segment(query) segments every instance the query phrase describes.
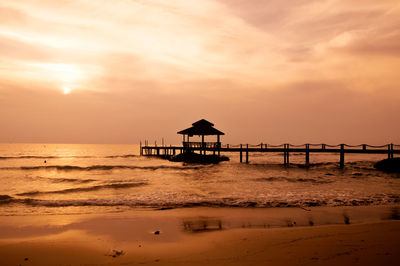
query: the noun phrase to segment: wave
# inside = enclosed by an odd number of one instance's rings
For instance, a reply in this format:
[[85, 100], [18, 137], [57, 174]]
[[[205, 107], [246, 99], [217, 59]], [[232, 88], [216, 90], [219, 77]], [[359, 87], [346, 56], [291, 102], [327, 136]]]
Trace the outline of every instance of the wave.
[[248, 167], [261, 168], [286, 168], [284, 169], [291, 168], [304, 168], [323, 167], [337, 167], [339, 163], [337, 162], [330, 162], [312, 163], [308, 164], [308, 165], [300, 163], [290, 163], [289, 165], [285, 166], [283, 163], [279, 162], [267, 162], [263, 163], [252, 163], [246, 166]]
[[84, 171], [103, 170], [126, 169], [132, 169], [151, 170], [166, 169], [177, 170], [198, 169], [206, 167], [204, 166], [169, 166], [165, 165], [155, 166], [141, 166], [119, 165], [94, 165], [85, 167], [81, 166], [67, 165], [51, 165], [49, 166], [32, 166], [10, 167], [4, 167], [0, 169], [7, 170], [44, 170], [48, 169], [49, 170], [72, 171]]
[[227, 207], [250, 208], [276, 208], [295, 207], [302, 208], [322, 206], [358, 206], [379, 205], [396, 204], [400, 203], [400, 195], [395, 194], [391, 195], [386, 195], [386, 197], [376, 197], [369, 199], [336, 199], [316, 200], [299, 200], [285, 201], [281, 200], [262, 202], [233, 199], [222, 199], [199, 201], [177, 202], [154, 202], [135, 200], [105, 199], [66, 200], [45, 200], [30, 198], [22, 198], [22, 199], [11, 197], [7, 195], [0, 195], [0, 204], [22, 204], [37, 207], [69, 207], [92, 206], [115, 206], [138, 207], [143, 207], [161, 209], [186, 208], [195, 207]]
[[48, 191], [35, 191], [27, 192], [16, 194], [18, 196], [34, 196], [46, 194], [64, 194], [82, 192], [87, 192], [105, 189], [114, 189], [129, 188], [143, 186], [148, 185], [148, 183], [142, 182], [139, 182], [135, 183], [117, 183], [101, 185], [97, 185], [89, 187], [72, 188], [60, 190]]
[[128, 154], [124, 155], [116, 155], [106, 156], [103, 158], [132, 158], [141, 157], [138, 155], [131, 154]]
[[97, 158], [93, 156], [42, 156], [28, 155], [24, 155], [22, 156], [0, 156], [0, 160], [4, 160], [19, 159], [53, 159], [70, 158]]
[[125, 154], [123, 155], [113, 155], [101, 157], [97, 156], [56, 156], [48, 155], [50, 156], [38, 155], [31, 155], [11, 156], [0, 156], [0, 160], [8, 160], [27, 159], [53, 159], [72, 158], [110, 158], [108, 159], [117, 158], [133, 158], [140, 157], [139, 155], [131, 154]]
[[46, 159], [59, 158], [61, 157], [55, 156], [35, 156], [25, 155], [23, 156], [0, 156], [0, 160], [18, 159]]
[[306, 182], [318, 184], [326, 184], [334, 182], [330, 180], [319, 180], [311, 178], [296, 178], [278, 177], [261, 177], [263, 178], [259, 178], [253, 179], [253, 181], [260, 182], [272, 182], [277, 181], [296, 182], [301, 182], [299, 183]]
[[50, 177], [34, 176], [26, 176], [25, 178], [32, 180], [43, 180], [48, 181], [54, 183], [86, 183], [98, 181], [99, 180], [93, 179], [89, 179], [71, 178], [54, 178]]
[[72, 183], [87, 183], [96, 181], [98, 180], [92, 179], [87, 179], [69, 178], [48, 178], [46, 179], [54, 183], [65, 183], [63, 182]]
[[13, 202], [14, 198], [8, 195], [0, 195], [0, 205], [5, 204], [7, 204]]

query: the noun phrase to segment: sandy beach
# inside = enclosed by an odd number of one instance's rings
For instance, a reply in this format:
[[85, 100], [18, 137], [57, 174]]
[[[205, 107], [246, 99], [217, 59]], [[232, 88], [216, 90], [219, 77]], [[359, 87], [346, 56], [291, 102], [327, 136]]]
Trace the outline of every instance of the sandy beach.
[[160, 210], [136, 209], [98, 214], [9, 216], [3, 216], [0, 220], [0, 265], [167, 265], [396, 265], [400, 259], [400, 224], [397, 206], [369, 206], [367, 207], [317, 207], [308, 209], [292, 208], [249, 209], [237, 208], [191, 208]]

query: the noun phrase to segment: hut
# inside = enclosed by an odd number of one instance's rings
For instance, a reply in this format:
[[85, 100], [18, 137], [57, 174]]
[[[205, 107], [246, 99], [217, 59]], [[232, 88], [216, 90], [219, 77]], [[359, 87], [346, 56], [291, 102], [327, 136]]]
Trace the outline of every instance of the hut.
[[[225, 161], [230, 159], [225, 156], [220, 156], [220, 151], [221, 145], [220, 136], [225, 134], [218, 129], [214, 128], [214, 124], [204, 119], [198, 121], [193, 123], [192, 127], [182, 130], [176, 133], [183, 135], [183, 143], [184, 153], [181, 154], [173, 158], [172, 160], [177, 161], [191, 162], [210, 163], [217, 163], [220, 161]], [[205, 142], [205, 136], [209, 136], [212, 135], [217, 136], [216, 142]], [[197, 141], [190, 141], [190, 137], [194, 136], [201, 136], [201, 142]], [[206, 150], [214, 152], [212, 155], [206, 155]], [[193, 153], [195, 150], [199, 150], [200, 154]], [[217, 151], [217, 155], [215, 154]]]
[[[182, 130], [176, 133], [183, 135], [183, 147], [187, 149], [198, 148], [200, 149], [200, 154], [205, 154], [206, 149], [217, 149], [221, 147], [220, 136], [226, 134], [214, 128], [214, 124], [204, 119], [202, 119], [192, 124], [192, 127]], [[217, 142], [204, 142], [204, 136], [215, 135], [217, 136]], [[201, 136], [201, 142], [190, 142], [190, 137], [196, 136]]]

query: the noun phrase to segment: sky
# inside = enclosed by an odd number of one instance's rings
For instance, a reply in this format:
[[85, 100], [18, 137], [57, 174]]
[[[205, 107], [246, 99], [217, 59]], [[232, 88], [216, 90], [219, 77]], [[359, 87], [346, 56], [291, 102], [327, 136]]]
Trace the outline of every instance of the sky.
[[137, 143], [144, 140], [179, 144], [181, 137], [175, 133], [203, 118], [213, 122], [216, 128], [226, 133], [221, 140], [225, 143], [264, 143], [277, 144], [284, 143], [373, 144], [400, 143], [400, 3], [396, 0], [253, 0], [168, 0], [75, 0], [1, 0], [0, 8], [0, 142], [69, 143]]

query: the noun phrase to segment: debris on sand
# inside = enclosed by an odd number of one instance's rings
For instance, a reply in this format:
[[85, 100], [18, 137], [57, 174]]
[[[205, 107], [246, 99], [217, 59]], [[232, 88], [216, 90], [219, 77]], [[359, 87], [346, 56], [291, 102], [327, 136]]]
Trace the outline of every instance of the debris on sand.
[[124, 255], [126, 253], [122, 250], [113, 250], [108, 254], [106, 255], [109, 256], [110, 256], [114, 258]]

